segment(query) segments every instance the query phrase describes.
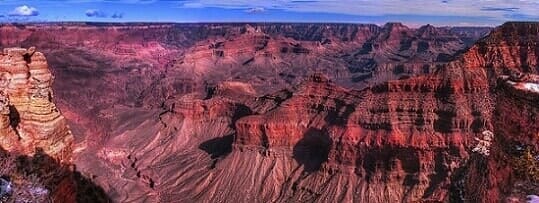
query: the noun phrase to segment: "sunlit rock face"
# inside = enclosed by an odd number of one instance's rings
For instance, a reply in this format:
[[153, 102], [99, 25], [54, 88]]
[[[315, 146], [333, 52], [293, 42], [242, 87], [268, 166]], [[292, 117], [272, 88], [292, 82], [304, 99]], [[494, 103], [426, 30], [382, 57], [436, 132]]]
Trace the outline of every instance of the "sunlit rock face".
[[65, 120], [53, 102], [53, 93], [51, 87], [53, 81], [53, 77], [48, 67], [46, 59], [42, 53], [38, 52], [33, 47], [29, 49], [17, 48], [6, 48], [0, 56], [0, 129], [2, 137], [1, 142], [4, 149], [19, 151], [28, 154], [34, 153], [36, 149], [42, 150], [47, 154], [62, 162], [70, 162], [71, 160], [73, 137]]
[[8, 95], [4, 92], [0, 92], [0, 135], [3, 135], [2, 136], [0, 140], [1, 146], [5, 147], [8, 150], [13, 150], [19, 147], [18, 143], [18, 138], [11, 125], [10, 110], [10, 104]]

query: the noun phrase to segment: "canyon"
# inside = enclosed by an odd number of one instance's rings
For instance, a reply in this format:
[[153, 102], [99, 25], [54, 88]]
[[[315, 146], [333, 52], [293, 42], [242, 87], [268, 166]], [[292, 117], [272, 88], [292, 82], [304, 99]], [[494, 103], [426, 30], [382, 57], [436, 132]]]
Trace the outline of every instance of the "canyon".
[[[539, 154], [538, 98], [539, 70], [539, 23], [509, 22], [495, 28], [441, 28], [428, 25], [412, 29], [396, 22], [384, 25], [326, 24], [113, 24], [87, 23], [33, 24], [7, 24], [0, 27], [0, 47], [37, 47], [48, 59], [34, 49], [5, 49], [0, 69], [1, 76], [6, 92], [0, 119], [1, 145], [4, 149], [30, 155], [35, 147], [42, 147], [44, 152], [65, 165], [72, 164], [105, 192], [110, 201], [119, 202], [417, 202], [463, 202], [524, 201], [528, 194], [539, 194], [539, 186], [512, 163], [527, 151], [535, 156]], [[493, 133], [489, 156], [471, 151], [487, 132]], [[12, 106], [20, 115], [14, 119]]]

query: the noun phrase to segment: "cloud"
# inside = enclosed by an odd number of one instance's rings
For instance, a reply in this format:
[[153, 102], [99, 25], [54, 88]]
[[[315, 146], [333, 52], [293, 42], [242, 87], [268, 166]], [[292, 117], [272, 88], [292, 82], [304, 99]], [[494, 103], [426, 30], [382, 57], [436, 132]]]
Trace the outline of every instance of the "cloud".
[[486, 11], [499, 11], [510, 12], [514, 12], [520, 9], [521, 8], [513, 7], [484, 7], [479, 10]]
[[106, 12], [96, 9], [88, 9], [87, 11], [86, 9], [85, 15], [89, 17], [106, 18], [110, 17], [111, 18], [119, 19], [123, 18], [124, 15], [125, 14], [116, 12], [109, 16]]
[[85, 15], [88, 17], [94, 17], [103, 18], [107, 17], [107, 14], [104, 12], [97, 9], [89, 9], [85, 11]]
[[489, 19], [493, 19], [498, 22], [509, 20], [503, 12], [517, 12], [531, 16], [539, 16], [539, 0], [375, 0], [377, 1], [369, 0], [275, 0], [271, 1], [263, 0], [232, 0], [228, 1], [218, 0], [183, 0], [179, 5], [184, 8], [209, 8], [238, 9], [247, 11], [251, 11], [255, 8], [260, 8], [290, 12], [305, 12], [341, 14], [347, 15], [368, 16], [442, 16], [471, 17]]
[[8, 14], [11, 16], [37, 16], [39, 15], [39, 11], [36, 8], [25, 5], [24, 5], [17, 7], [12, 11]]
[[[304, 14], [315, 15], [321, 19], [331, 15], [341, 15], [334, 21], [342, 21], [339, 19], [354, 19], [353, 22], [364, 22], [375, 18], [385, 21], [393, 20], [421, 22], [430, 22], [434, 21], [460, 23], [480, 22], [485, 24], [494, 25], [511, 20], [534, 20], [539, 19], [539, 0], [229, 0], [225, 1], [221, 0], [32, 0], [28, 0], [24, 2], [39, 2], [39, 4], [29, 3], [35, 6], [39, 6], [40, 10], [27, 6], [17, 9], [26, 12], [17, 12], [5, 13], [6, 17], [15, 15], [22, 16], [20, 13], [28, 14], [49, 16], [54, 15], [59, 15], [64, 11], [60, 10], [50, 12], [44, 9], [58, 6], [75, 7], [79, 8], [88, 5], [102, 4], [102, 9], [109, 8], [125, 8], [121, 11], [128, 12], [127, 7], [120, 7], [124, 4], [129, 4], [129, 8], [134, 7], [144, 7], [151, 4], [161, 4], [167, 8], [198, 9], [210, 8], [215, 9], [228, 9], [232, 12], [253, 13], [262, 13], [267, 12], [288, 14], [297, 18], [289, 20], [303, 20], [299, 16]], [[87, 17], [120, 18], [126, 17], [121, 13], [112, 12], [115, 10], [104, 12], [95, 9], [91, 12], [86, 12]], [[15, 7], [21, 5], [22, 0], [0, 0], [0, 7]], [[255, 19], [270, 18], [283, 19], [283, 16], [263, 15]], [[201, 16], [199, 18], [213, 18]]]
[[120, 19], [123, 18], [123, 13], [115, 13], [110, 17], [112, 18], [116, 18]]
[[[40, 3], [62, 3], [62, 4], [66, 3], [70, 4], [71, 3], [105, 3], [124, 4], [151, 4], [160, 2], [165, 1], [171, 1], [169, 2], [178, 1], [185, 1], [183, 0], [35, 0], [33, 1], [38, 1]], [[22, 0], [0, 0], [0, 5], [19, 5]]]
[[265, 12], [265, 8], [261, 7], [257, 7], [253, 8], [250, 8], [245, 11], [248, 13], [260, 13]]

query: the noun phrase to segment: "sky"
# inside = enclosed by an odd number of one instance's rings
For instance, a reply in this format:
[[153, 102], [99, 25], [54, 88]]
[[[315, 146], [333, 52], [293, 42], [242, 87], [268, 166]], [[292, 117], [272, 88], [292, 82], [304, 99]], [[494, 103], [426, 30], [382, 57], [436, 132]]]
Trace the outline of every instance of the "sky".
[[507, 21], [539, 21], [539, 0], [0, 0], [0, 22], [48, 22], [71, 21], [114, 22], [271, 22], [312, 22], [335, 23], [368, 23], [383, 24], [387, 22], [400, 22], [413, 27], [428, 24], [440, 26], [495, 26]]

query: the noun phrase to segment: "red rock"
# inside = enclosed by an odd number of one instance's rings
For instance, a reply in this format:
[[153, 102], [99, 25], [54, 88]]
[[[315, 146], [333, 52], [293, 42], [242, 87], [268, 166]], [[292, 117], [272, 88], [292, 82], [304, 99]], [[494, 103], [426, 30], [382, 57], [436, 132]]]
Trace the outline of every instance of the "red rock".
[[[398, 24], [383, 26], [311, 25], [228, 25], [194, 26], [202, 34], [195, 36], [162, 34], [175, 29], [196, 31], [192, 28], [159, 26], [153, 29], [138, 26], [128, 27], [134, 30], [113, 32], [104, 26], [113, 39], [132, 35], [114, 50], [108, 41], [97, 43], [104, 34], [97, 33], [95, 26], [81, 25], [72, 27], [70, 32], [40, 28], [29, 40], [42, 40], [39, 35], [61, 36], [55, 42], [70, 42], [74, 48], [84, 42], [92, 45], [86, 50], [69, 55], [62, 51], [52, 52], [53, 60], [64, 79], [60, 84], [62, 104], [88, 146], [79, 148], [78, 167], [89, 173], [99, 175], [96, 179], [116, 201], [235, 201], [242, 202], [335, 201], [354, 202], [423, 201], [446, 202], [460, 199], [459, 188], [464, 188], [463, 197], [487, 202], [505, 198], [513, 183], [512, 171], [496, 143], [490, 158], [483, 158], [471, 153], [476, 137], [486, 130], [495, 132], [495, 142], [505, 143], [500, 138], [532, 145], [538, 141], [533, 135], [537, 128], [535, 95], [524, 89], [523, 83], [533, 81], [535, 76], [519, 77], [511, 84], [499, 79], [502, 75], [518, 72], [537, 74], [537, 23], [507, 23], [462, 54], [452, 55], [465, 46], [462, 38], [450, 31], [429, 26], [414, 30]], [[87, 29], [98, 36], [87, 42], [76, 39], [87, 37], [76, 29]], [[69, 85], [77, 82], [96, 89], [73, 90]], [[173, 47], [159, 45], [169, 43], [169, 39], [182, 38]], [[137, 57], [148, 58], [147, 65], [137, 65]], [[80, 68], [62, 67], [67, 61], [75, 63]], [[153, 45], [141, 42], [149, 34]], [[77, 75], [89, 76], [76, 82]], [[491, 188], [480, 188], [481, 183], [487, 183]], [[113, 61], [104, 65], [94, 61]], [[41, 42], [47, 47], [55, 43]], [[143, 49], [140, 54], [132, 49]], [[161, 60], [171, 62], [164, 66]]]
[[72, 154], [71, 147], [73, 140], [73, 136], [64, 119], [52, 101], [53, 94], [51, 89], [52, 77], [43, 54], [39, 52], [35, 52], [35, 48], [27, 49], [15, 48], [5, 49], [0, 59], [0, 75], [2, 75], [2, 86], [0, 90], [0, 106], [2, 106], [0, 117], [0, 129], [2, 133], [2, 147], [9, 150], [14, 150], [21, 151], [28, 154], [32, 154], [39, 148], [49, 155], [62, 162], [70, 163]]

